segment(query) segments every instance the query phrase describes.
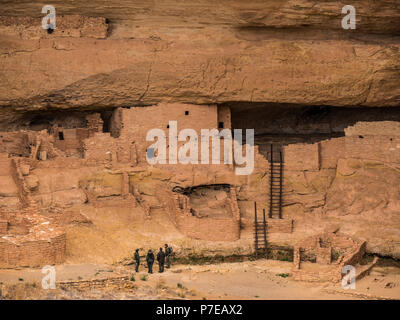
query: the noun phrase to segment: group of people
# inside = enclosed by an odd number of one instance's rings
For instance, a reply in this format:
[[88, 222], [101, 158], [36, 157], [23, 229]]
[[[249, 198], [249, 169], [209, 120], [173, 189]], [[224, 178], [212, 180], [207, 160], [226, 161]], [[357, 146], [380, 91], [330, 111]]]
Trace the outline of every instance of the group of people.
[[[165, 261], [167, 264], [166, 268], [170, 268], [170, 258], [172, 254], [173, 251], [172, 247], [168, 246], [168, 244], [165, 244], [165, 252], [161, 247], [156, 257], [159, 265], [159, 271], [160, 273], [164, 272], [164, 267]], [[153, 273], [153, 266], [155, 259], [154, 253], [153, 253], [151, 249], [147, 252], [146, 259], [148, 269], [148, 273]], [[139, 273], [140, 259], [139, 249], [136, 249], [135, 252], [134, 256], [135, 264], [135, 271]]]

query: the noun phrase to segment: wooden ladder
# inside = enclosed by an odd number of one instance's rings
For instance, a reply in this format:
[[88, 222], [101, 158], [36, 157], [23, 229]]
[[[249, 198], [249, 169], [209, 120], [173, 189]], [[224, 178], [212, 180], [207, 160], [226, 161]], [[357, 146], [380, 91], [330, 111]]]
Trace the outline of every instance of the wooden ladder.
[[263, 254], [266, 258], [267, 254], [267, 235], [266, 222], [265, 209], [263, 209], [263, 217], [262, 221], [259, 221], [257, 215], [257, 205], [255, 201], [254, 204], [255, 213], [254, 218], [254, 233], [255, 247], [254, 245], [255, 252], [255, 256], [258, 257], [258, 254]]
[[283, 166], [282, 153], [280, 150], [278, 155], [278, 159], [276, 162], [276, 157], [274, 157], [274, 153], [273, 144], [271, 144], [270, 149], [270, 190], [269, 213], [269, 219], [277, 216], [282, 220], [282, 198], [283, 170]]

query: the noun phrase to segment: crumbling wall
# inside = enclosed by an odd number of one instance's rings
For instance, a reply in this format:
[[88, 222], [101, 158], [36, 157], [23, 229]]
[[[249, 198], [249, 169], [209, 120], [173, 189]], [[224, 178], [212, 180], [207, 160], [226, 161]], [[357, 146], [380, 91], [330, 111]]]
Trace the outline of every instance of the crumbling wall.
[[116, 140], [110, 136], [110, 133], [95, 133], [93, 137], [86, 139], [83, 143], [84, 154], [84, 158], [88, 160], [93, 162], [94, 165], [111, 163], [116, 156], [117, 145], [117, 140]]
[[47, 219], [39, 214], [35, 204], [31, 203], [17, 213], [3, 213], [3, 217], [8, 218], [2, 222], [3, 229], [0, 234], [4, 233], [0, 240], [0, 268], [31, 267], [36, 267], [48, 264], [55, 264], [64, 262], [66, 249], [66, 237], [65, 232], [53, 224]]
[[34, 203], [31, 197], [29, 189], [26, 184], [22, 173], [20, 167], [20, 159], [12, 159], [11, 162], [11, 175], [13, 178], [17, 187], [19, 192], [18, 193], [22, 204], [27, 207]]
[[90, 133], [99, 132], [103, 131], [103, 126], [104, 122], [102, 119], [100, 114], [98, 113], [94, 113], [86, 116], [87, 128], [89, 129]]
[[85, 149], [84, 140], [89, 138], [96, 134], [103, 131], [103, 121], [99, 113], [87, 114], [85, 118], [86, 124], [86, 128], [65, 128], [60, 126], [52, 128], [51, 132], [54, 137], [54, 146], [58, 149], [65, 152], [67, 156], [75, 155], [82, 155]]
[[400, 136], [396, 136], [392, 135], [388, 136], [382, 135], [361, 135], [359, 136], [349, 136], [345, 138], [345, 143], [346, 157], [349, 158], [361, 159], [378, 161], [385, 163], [400, 164]]
[[[82, 153], [83, 146], [82, 143], [83, 139], [89, 138], [89, 130], [83, 128], [71, 129], [67, 129], [59, 128], [55, 133], [54, 146], [58, 149], [65, 152], [67, 156], [78, 155]], [[64, 139], [60, 139], [59, 134], [62, 134], [63, 138]]]
[[371, 135], [390, 136], [396, 136], [396, 137], [400, 136], [400, 122], [396, 121], [360, 121], [355, 124], [351, 126], [344, 128], [345, 136], [349, 137], [353, 136], [366, 135], [373, 136]]
[[161, 187], [158, 193], [162, 204], [167, 211], [171, 220], [180, 232], [191, 238], [212, 241], [234, 241], [240, 239], [240, 213], [237, 205], [236, 196], [236, 188], [231, 185], [229, 198], [232, 217], [226, 216], [211, 217], [203, 216], [192, 209], [189, 196], [182, 194], [172, 192], [162, 188]]
[[[350, 265], [354, 267], [358, 266], [365, 252], [366, 241], [358, 242], [349, 237], [337, 235], [333, 233], [325, 233], [309, 237], [297, 243], [294, 248], [294, 258], [292, 274], [293, 274], [293, 279], [303, 281], [326, 281], [337, 282], [342, 279], [342, 270], [345, 265]], [[331, 265], [320, 270], [303, 270], [301, 266], [301, 262], [304, 258], [302, 257], [310, 257], [310, 252], [315, 255], [317, 264]], [[340, 254], [335, 262], [332, 259], [332, 252], [339, 252]]]
[[65, 258], [66, 242], [66, 235], [62, 234], [49, 240], [44, 240], [28, 241], [17, 244], [8, 241], [0, 240], [0, 268], [15, 268], [16, 266], [23, 267], [38, 267], [46, 265], [58, 264], [64, 262]]
[[228, 218], [221, 217], [215, 218], [199, 216], [193, 214], [191, 209], [189, 197], [182, 195], [175, 195], [175, 202], [174, 215], [175, 225], [177, 226], [178, 230], [189, 237], [196, 239], [212, 241], [234, 241], [240, 239], [240, 214], [236, 213], [235, 217], [226, 217]]
[[90, 165], [105, 165], [114, 166], [119, 163], [124, 164], [129, 164], [133, 166], [137, 165], [138, 153], [134, 138], [130, 135], [125, 135], [114, 139], [110, 133], [97, 132], [91, 137], [83, 141], [84, 157]]
[[22, 156], [26, 157], [30, 155], [29, 138], [28, 133], [19, 131], [17, 132], [0, 132], [0, 153], [4, 153], [9, 154], [15, 156]]
[[19, 197], [23, 207], [19, 213], [11, 215], [6, 213], [1, 215], [6, 217], [5, 224], [3, 223], [2, 231], [7, 233], [0, 240], [0, 268], [12, 268], [18, 266], [26, 266], [33, 267], [64, 262], [66, 241], [65, 232], [55, 226], [51, 225], [50, 221], [40, 215], [37, 205], [32, 196], [23, 175], [27, 173], [25, 168], [22, 163], [22, 159], [18, 158], [11, 159], [10, 173], [17, 185]]
[[346, 158], [350, 158], [379, 161], [387, 163], [400, 164], [400, 122], [392, 121], [368, 122], [361, 121], [345, 129], [345, 142]]

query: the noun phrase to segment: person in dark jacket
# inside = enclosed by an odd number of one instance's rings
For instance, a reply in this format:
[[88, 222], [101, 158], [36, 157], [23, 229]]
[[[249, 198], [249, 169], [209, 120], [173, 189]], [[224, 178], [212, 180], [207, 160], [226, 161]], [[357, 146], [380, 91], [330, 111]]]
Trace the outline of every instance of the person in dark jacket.
[[151, 273], [152, 275], [153, 271], [152, 271], [154, 260], [154, 255], [151, 249], [150, 249], [147, 254], [146, 259], [147, 264], [148, 268], [148, 273]]
[[135, 262], [135, 271], [138, 272], [139, 272], [140, 259], [139, 250], [140, 249], [136, 249], [134, 256]]
[[172, 254], [172, 247], [168, 246], [168, 244], [165, 244], [165, 254], [166, 258], [167, 268], [170, 268], [170, 258]]
[[159, 271], [161, 274], [164, 270], [165, 255], [162, 249], [161, 247], [157, 255], [157, 260], [159, 264]]

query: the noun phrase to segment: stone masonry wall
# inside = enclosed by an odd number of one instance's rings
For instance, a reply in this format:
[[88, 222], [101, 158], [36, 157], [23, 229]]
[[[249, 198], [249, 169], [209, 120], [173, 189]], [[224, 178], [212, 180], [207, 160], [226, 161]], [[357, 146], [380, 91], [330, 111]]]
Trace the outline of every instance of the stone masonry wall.
[[240, 239], [240, 213], [237, 206], [236, 195], [236, 190], [231, 186], [230, 198], [231, 202], [231, 208], [233, 217], [224, 217], [218, 218], [200, 217], [192, 215], [190, 201], [189, 197], [171, 192], [161, 188], [158, 193], [163, 206], [167, 211], [171, 220], [175, 225], [179, 231], [189, 237], [196, 239], [212, 241], [234, 241]]
[[28, 143], [29, 139], [26, 132], [0, 132], [0, 153], [5, 153], [15, 155], [25, 156], [29, 156], [29, 152]]
[[20, 244], [15, 244], [11, 242], [0, 241], [0, 268], [15, 268], [16, 266], [27, 267], [34, 267], [43, 266], [47, 264], [56, 264], [64, 262], [66, 245], [66, 238], [65, 233], [50, 240], [27, 241]]
[[393, 163], [400, 164], [400, 137], [398, 136], [367, 135], [363, 136], [359, 136], [354, 136], [346, 137], [345, 142], [346, 157], [350, 158], [379, 161], [386, 163]]
[[[147, 132], [152, 129], [159, 129], [163, 130], [167, 137], [167, 160], [168, 162], [169, 125], [169, 121], [177, 121], [177, 134], [183, 129], [191, 129], [195, 130], [200, 140], [201, 129], [218, 129], [218, 114], [216, 105], [208, 105], [202, 106], [183, 104], [159, 104], [159, 105], [148, 107], [135, 107], [128, 109], [124, 108], [119, 110], [120, 116], [115, 116], [121, 118], [122, 123], [122, 127], [119, 134], [120, 138], [128, 137], [132, 137], [136, 145], [138, 158], [138, 162], [143, 164], [147, 163], [146, 158], [147, 147], [154, 143], [150, 141], [146, 141]], [[119, 128], [115, 128], [115, 122], [112, 122], [111, 132], [115, 135]], [[178, 149], [184, 142], [178, 142]]]

